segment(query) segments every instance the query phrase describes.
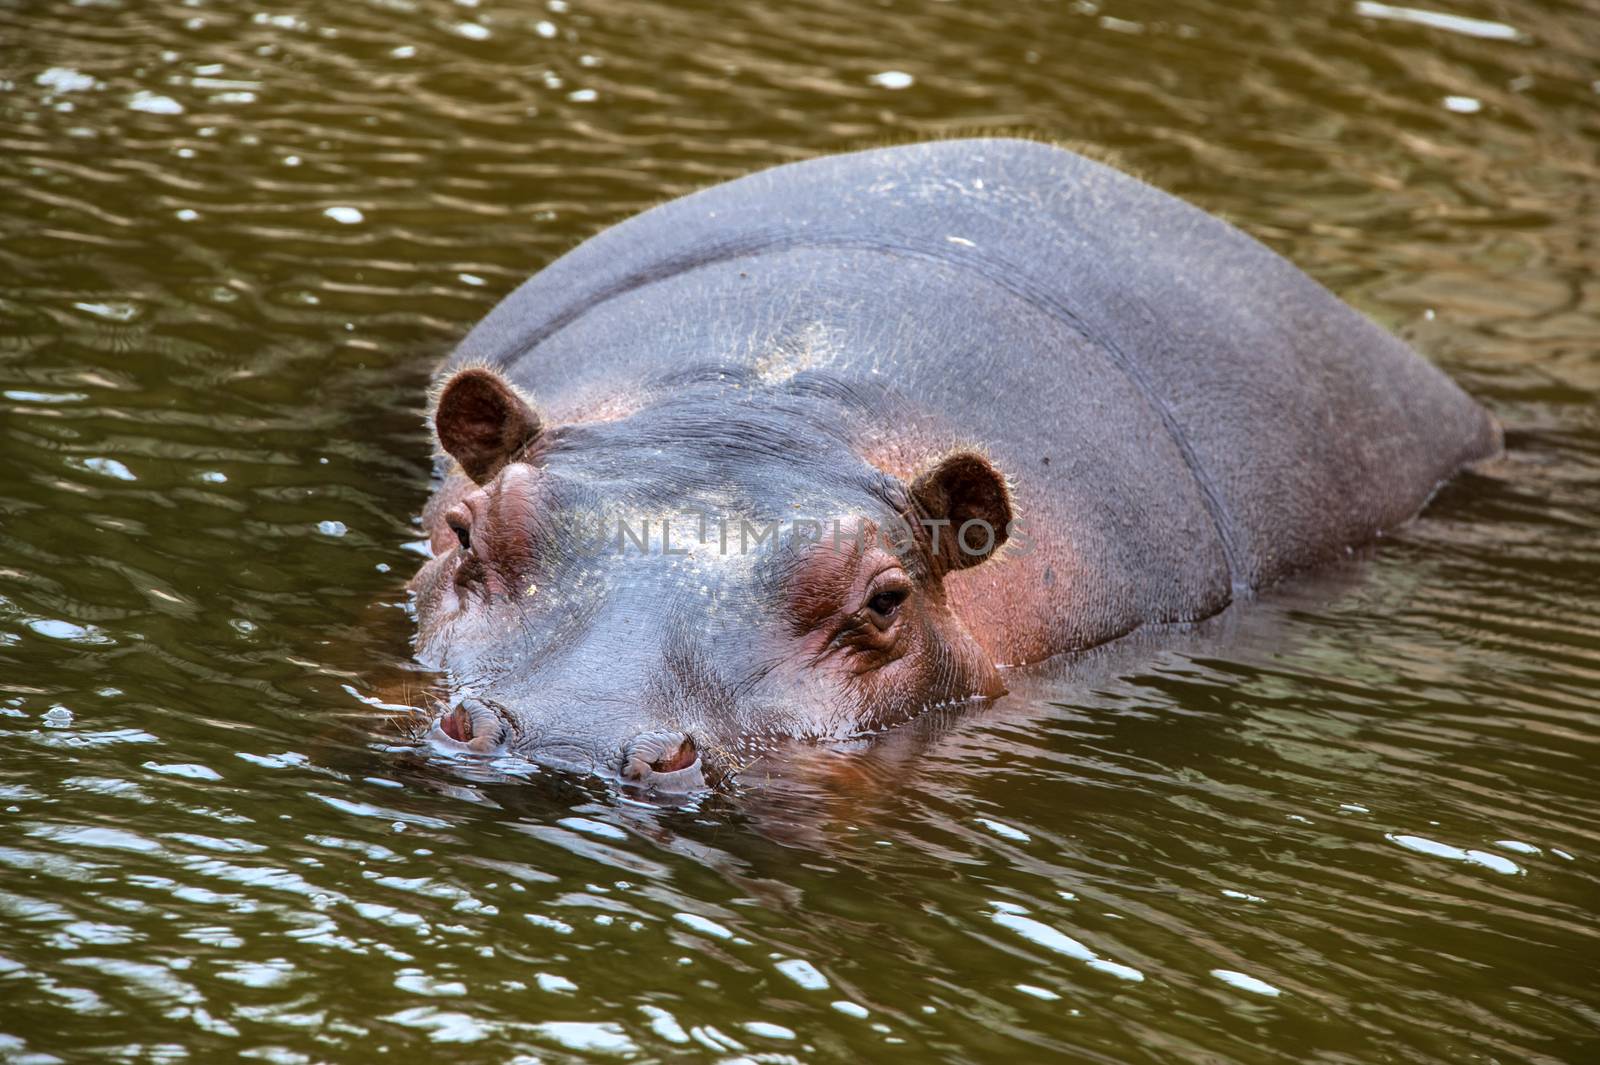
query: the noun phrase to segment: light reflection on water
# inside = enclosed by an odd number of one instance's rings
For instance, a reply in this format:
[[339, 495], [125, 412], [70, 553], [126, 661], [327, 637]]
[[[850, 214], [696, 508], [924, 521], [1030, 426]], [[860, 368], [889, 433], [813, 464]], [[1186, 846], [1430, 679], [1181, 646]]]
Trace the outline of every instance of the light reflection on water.
[[[1588, 13], [1572, 4], [1179, 3], [724, 6], [689, 3], [377, 0], [356, 5], [32, 4], [0, 15], [0, 686], [0, 1060], [367, 1060], [407, 1053], [478, 1059], [1309, 1061], [1587, 1061], [1597, 1044], [1596, 935], [1599, 517], [1595, 54]], [[791, 747], [749, 773], [740, 792], [672, 808], [635, 803], [545, 771], [417, 759], [392, 719], [429, 681], [406, 664], [402, 581], [413, 570], [429, 460], [419, 418], [429, 369], [456, 337], [529, 272], [603, 225], [669, 195], [816, 150], [1015, 125], [1086, 143], [1251, 230], [1443, 364], [1508, 424], [1508, 460], [1457, 484], [1401, 536], [1186, 634], [1145, 637], [1013, 677], [1013, 696], [981, 713], [938, 713], [859, 748]]]

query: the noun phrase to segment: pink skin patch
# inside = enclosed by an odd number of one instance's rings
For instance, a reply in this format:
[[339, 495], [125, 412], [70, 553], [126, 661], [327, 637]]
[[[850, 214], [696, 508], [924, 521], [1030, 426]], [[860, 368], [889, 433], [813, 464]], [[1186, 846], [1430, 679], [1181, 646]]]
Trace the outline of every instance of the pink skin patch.
[[438, 724], [439, 729], [451, 739], [461, 743], [467, 743], [472, 737], [470, 715], [464, 707], [459, 707], [442, 717]]
[[550, 407], [548, 411], [552, 424], [568, 425], [622, 421], [632, 416], [644, 405], [644, 397], [637, 393], [626, 395], [609, 392], [605, 395], [582, 397]]

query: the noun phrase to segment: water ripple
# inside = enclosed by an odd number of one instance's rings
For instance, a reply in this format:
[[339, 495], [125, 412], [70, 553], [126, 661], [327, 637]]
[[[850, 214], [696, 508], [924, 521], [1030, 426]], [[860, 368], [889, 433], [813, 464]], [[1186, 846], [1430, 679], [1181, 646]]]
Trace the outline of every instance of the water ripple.
[[[695, 1055], [721, 1060], [1346, 1061], [1583, 1060], [1600, 1015], [1592, 980], [1600, 814], [1592, 793], [1600, 666], [1600, 457], [1594, 39], [1582, 4], [1175, 3], [715, 5], [704, 0], [383, 0], [335, 6], [49, 1], [0, 11], [0, 340], [0, 723], [14, 755], [0, 764], [0, 977], [7, 987], [0, 1055], [8, 1060], [363, 1060], [376, 1054], [559, 1060]], [[1011, 678], [1014, 695], [985, 713], [930, 716], [859, 751], [795, 745], [737, 794], [678, 811], [619, 804], [588, 785], [520, 767], [420, 764], [396, 741], [396, 719], [432, 682], [408, 662], [404, 599], [431, 462], [421, 420], [429, 370], [468, 325], [536, 268], [629, 212], [753, 168], [844, 147], [1006, 127], [1077, 141], [1241, 224], [1445, 366], [1508, 425], [1507, 459], [1445, 489], [1426, 518], [1351, 560], [1189, 632], [1155, 634]]]

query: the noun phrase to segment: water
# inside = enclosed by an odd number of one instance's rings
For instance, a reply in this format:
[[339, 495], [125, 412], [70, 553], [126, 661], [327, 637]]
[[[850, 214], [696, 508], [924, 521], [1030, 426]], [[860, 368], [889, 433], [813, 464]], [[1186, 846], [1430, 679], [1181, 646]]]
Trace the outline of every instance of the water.
[[[1585, 3], [1143, 2], [742, 5], [583, 0], [360, 0], [348, 3], [42, 2], [0, 4], [0, 1002], [0, 1059], [20, 1061], [601, 1060], [1243, 1062], [1582, 1062], [1600, 1060], [1600, 751], [1600, 342], [1600, 80], [1596, 10]], [[869, 748], [793, 750], [793, 767], [686, 810], [634, 805], [548, 774], [510, 781], [406, 755], [392, 708], [428, 683], [406, 666], [404, 596], [429, 469], [420, 411], [429, 368], [501, 294], [582, 237], [651, 203], [762, 165], [824, 150], [1013, 126], [1088, 144], [1258, 235], [1442, 364], [1505, 420], [1511, 452], [1389, 541], [1180, 638], [1118, 646], [1013, 678], [1014, 695], [985, 713], [924, 720]]]

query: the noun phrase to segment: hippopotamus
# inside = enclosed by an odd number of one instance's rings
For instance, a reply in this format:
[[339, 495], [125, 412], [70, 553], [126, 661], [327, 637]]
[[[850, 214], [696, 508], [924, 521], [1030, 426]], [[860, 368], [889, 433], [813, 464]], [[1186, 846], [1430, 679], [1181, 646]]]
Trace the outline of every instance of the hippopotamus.
[[1502, 448], [1497, 421], [1434, 366], [1242, 231], [1114, 167], [1025, 138], [942, 140], [827, 156], [766, 169], [662, 204], [602, 232], [536, 273], [473, 328], [439, 370], [428, 413], [438, 446], [436, 487], [422, 515], [433, 555], [411, 582], [418, 659], [442, 673], [450, 690], [429, 736], [436, 747], [522, 757], [646, 791], [692, 792], [730, 778], [778, 740], [860, 738], [937, 707], [1002, 697], [1008, 671], [1154, 627], [1186, 626], [1412, 518], [1451, 475]]

